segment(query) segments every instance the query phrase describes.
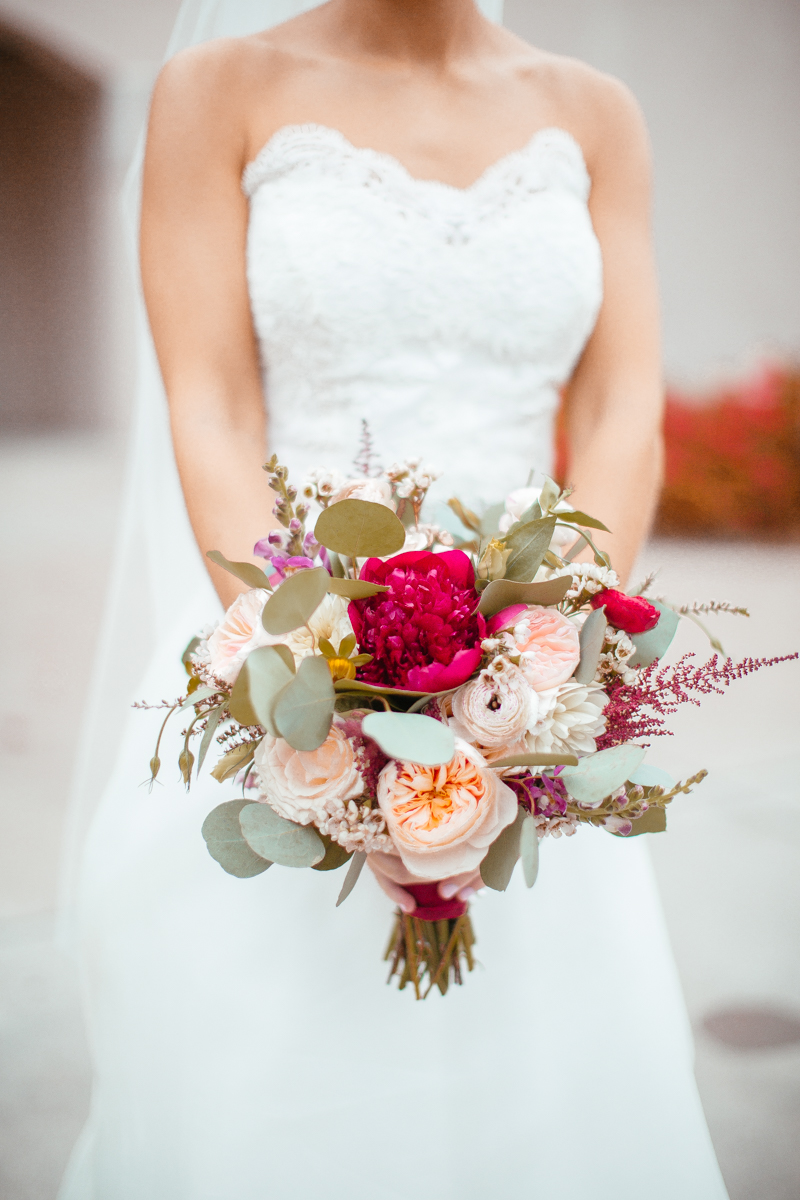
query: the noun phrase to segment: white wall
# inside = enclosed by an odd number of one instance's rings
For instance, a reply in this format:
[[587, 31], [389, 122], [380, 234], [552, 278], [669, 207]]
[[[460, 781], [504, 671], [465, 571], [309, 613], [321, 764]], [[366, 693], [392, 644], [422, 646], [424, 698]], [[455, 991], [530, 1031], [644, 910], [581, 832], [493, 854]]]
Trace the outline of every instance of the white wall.
[[667, 372], [671, 380], [693, 384], [737, 375], [760, 357], [772, 354], [800, 357], [800, 3], [796, 0], [505, 0], [505, 23], [526, 39], [546, 49], [577, 56], [623, 79], [639, 98], [650, 126], [656, 165], [656, 237], [663, 297]]

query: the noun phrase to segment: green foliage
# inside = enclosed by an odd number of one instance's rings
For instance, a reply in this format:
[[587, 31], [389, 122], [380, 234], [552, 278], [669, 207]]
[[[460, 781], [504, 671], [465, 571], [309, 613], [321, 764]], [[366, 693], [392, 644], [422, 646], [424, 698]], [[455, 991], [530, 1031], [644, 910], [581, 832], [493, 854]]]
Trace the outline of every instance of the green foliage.
[[336, 902], [336, 907], [339, 907], [347, 898], [354, 888], [359, 878], [365, 864], [367, 856], [366, 853], [358, 851], [354, 853], [352, 858], [340, 892]]
[[592, 611], [585, 620], [580, 632], [580, 647], [581, 657], [573, 678], [580, 684], [590, 684], [594, 679], [598, 669], [600, 657], [605, 638], [607, 622], [604, 606]]
[[296, 751], [312, 751], [322, 745], [328, 736], [334, 711], [335, 691], [329, 668], [325, 657], [309, 657], [302, 660], [296, 674], [277, 696], [272, 712], [275, 725], [279, 733]]
[[264, 571], [253, 564], [248, 562], [235, 562], [227, 560], [219, 551], [208, 551], [206, 556], [213, 562], [227, 571], [246, 584], [249, 588], [272, 590], [270, 582]]
[[601, 804], [604, 799], [628, 780], [633, 772], [639, 768], [645, 756], [645, 749], [633, 744], [625, 744], [604, 750], [582, 758], [576, 767], [565, 767], [560, 777], [572, 797], [582, 803], [593, 806]]
[[351, 600], [366, 598], [390, 590], [387, 586], [381, 585], [364, 580], [355, 580], [343, 578], [330, 578], [327, 587], [328, 592], [346, 597]]
[[364, 719], [362, 727], [363, 732], [377, 742], [383, 752], [391, 758], [427, 766], [443, 765], [452, 761], [455, 751], [455, 738], [450, 728], [439, 721], [420, 713], [369, 713]]
[[556, 517], [547, 517], [522, 524], [515, 524], [499, 543], [512, 551], [505, 567], [505, 579], [527, 583], [533, 579], [542, 562], [551, 542], [556, 522]]
[[647, 788], [659, 787], [666, 793], [675, 786], [675, 780], [664, 769], [644, 763], [628, 776], [629, 783]]
[[202, 834], [210, 854], [228, 873], [239, 878], [253, 877], [266, 871], [272, 863], [254, 852], [245, 840], [241, 830], [239, 818], [241, 811], [249, 802], [243, 798], [223, 803], [209, 813], [202, 826]]
[[520, 836], [520, 853], [525, 883], [528, 888], [532, 888], [537, 880], [539, 865], [539, 840], [535, 821], [532, 815], [528, 814], [522, 822]]
[[648, 809], [643, 815], [632, 822], [632, 830], [628, 837], [632, 837], [647, 833], [654, 833], [665, 832], [667, 827], [667, 818], [666, 811], [663, 807], [655, 806]]
[[262, 626], [271, 636], [282, 636], [305, 624], [325, 597], [332, 579], [324, 567], [299, 570], [285, 579], [265, 604], [262, 614]]
[[[294, 658], [287, 646], [276, 645], [256, 648], [247, 658], [236, 681], [229, 705], [231, 715], [242, 723], [250, 725], [258, 724], [274, 737], [280, 736], [273, 713], [278, 696], [294, 677]], [[254, 719], [242, 721], [244, 715]]]
[[505, 891], [510, 881], [514, 867], [520, 855], [520, 842], [522, 826], [527, 815], [524, 809], [520, 807], [513, 823], [505, 828], [491, 846], [480, 867], [480, 874], [485, 885], [497, 891]]
[[351, 859], [353, 853], [347, 851], [340, 845], [327, 836], [316, 830], [317, 834], [324, 847], [325, 855], [322, 860], [312, 865], [313, 870], [324, 871], [335, 870], [342, 866]]
[[352, 558], [383, 557], [393, 554], [402, 549], [406, 535], [403, 524], [393, 511], [384, 505], [357, 499], [347, 499], [331, 505], [321, 513], [317, 521], [314, 533], [316, 540], [328, 549]]
[[493, 769], [527, 766], [539, 767], [574, 766], [578, 764], [579, 760], [577, 756], [569, 754], [553, 755], [544, 755], [537, 753], [528, 753], [517, 755], [513, 755], [491, 763]]
[[507, 578], [491, 581], [482, 593], [478, 611], [486, 617], [490, 617], [513, 605], [522, 604], [548, 606], [555, 605], [561, 602], [572, 584], [572, 576], [562, 576], [544, 582], [532, 583], [517, 582]]
[[657, 601], [653, 601], [654, 606], [661, 612], [660, 619], [654, 629], [644, 633], [632, 635], [632, 640], [637, 650], [629, 661], [629, 665], [647, 667], [658, 659], [662, 658], [674, 638], [681, 617], [667, 606]]
[[325, 855], [325, 848], [316, 830], [311, 825], [303, 826], [287, 820], [274, 811], [268, 803], [245, 803], [239, 814], [239, 822], [244, 839], [252, 850], [263, 858], [287, 867], [300, 868], [310, 867], [322, 861]]

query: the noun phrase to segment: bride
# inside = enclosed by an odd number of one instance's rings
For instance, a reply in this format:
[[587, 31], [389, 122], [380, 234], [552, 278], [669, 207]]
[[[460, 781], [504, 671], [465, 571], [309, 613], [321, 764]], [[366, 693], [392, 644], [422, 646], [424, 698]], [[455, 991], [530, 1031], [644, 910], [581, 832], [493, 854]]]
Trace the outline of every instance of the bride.
[[[486, 19], [470, 0], [334, 0], [264, 32], [209, 41], [172, 57], [155, 86], [147, 143], [141, 217], [141, 268], [148, 314], [168, 401], [175, 457], [197, 547], [245, 560], [272, 522], [263, 463], [275, 449], [298, 485], [311, 466], [349, 467], [366, 417], [378, 452], [393, 458], [421, 452], [440, 463], [451, 491], [480, 504], [552, 468], [554, 414], [561, 385], [569, 383], [568, 432], [575, 501], [615, 531], [607, 544], [624, 577], [647, 530], [659, 482], [661, 389], [656, 292], [649, 226], [649, 152], [641, 115], [625, 87], [580, 63], [534, 49]], [[420, 1004], [385, 985], [379, 962], [393, 907], [370, 876], [337, 911], [338, 876], [278, 868], [249, 881], [228, 877], [208, 855], [199, 832], [204, 814], [230, 794], [205, 774], [187, 795], [166, 766], [151, 796], [140, 789], [158, 713], [132, 713], [83, 851], [76, 909], [96, 1081], [91, 1117], [65, 1177], [60, 1200], [486, 1200], [724, 1200], [725, 1193], [694, 1084], [690, 1033], [643, 844], [584, 829], [571, 844], [548, 839], [532, 894], [515, 878], [507, 895], [481, 894], [472, 905], [481, 963], [462, 988]], [[219, 604], [199, 580], [200, 555], [151, 490], [141, 488], [141, 507], [151, 506], [150, 539], [136, 562], [170, 561], [173, 619], [137, 685], [136, 697], [173, 697], [183, 690], [180, 653], [197, 626], [219, 617]], [[210, 565], [219, 601], [230, 604], [241, 585]], [[158, 459], [157, 439], [139, 431], [140, 464]], [[177, 759], [176, 741], [161, 750], [165, 765]]]

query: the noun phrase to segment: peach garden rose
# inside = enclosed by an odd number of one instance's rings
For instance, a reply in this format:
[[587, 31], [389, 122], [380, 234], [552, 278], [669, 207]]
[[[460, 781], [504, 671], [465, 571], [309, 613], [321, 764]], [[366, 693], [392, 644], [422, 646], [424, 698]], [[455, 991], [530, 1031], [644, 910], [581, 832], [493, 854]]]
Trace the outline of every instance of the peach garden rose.
[[363, 792], [363, 780], [358, 770], [353, 746], [342, 729], [334, 723], [325, 742], [315, 751], [296, 751], [285, 740], [266, 735], [255, 751], [254, 765], [261, 790], [270, 806], [280, 815], [301, 825], [324, 823], [330, 815]]
[[456, 752], [452, 762], [443, 766], [429, 767], [407, 762], [391, 761], [382, 771], [378, 781], [377, 798], [395, 847], [408, 871], [422, 879], [437, 880], [476, 869], [503, 828], [515, 821], [517, 810], [517, 796], [488, 767], [478, 751], [460, 738], [455, 738]]

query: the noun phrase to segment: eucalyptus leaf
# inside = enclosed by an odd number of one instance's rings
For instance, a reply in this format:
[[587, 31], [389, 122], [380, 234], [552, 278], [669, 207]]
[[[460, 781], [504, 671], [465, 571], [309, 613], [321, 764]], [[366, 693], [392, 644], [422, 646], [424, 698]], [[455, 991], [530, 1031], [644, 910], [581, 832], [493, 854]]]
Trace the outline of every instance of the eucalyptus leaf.
[[648, 833], [656, 833], [665, 832], [667, 828], [667, 821], [666, 810], [659, 806], [654, 806], [646, 811], [643, 815], [632, 822], [632, 832], [626, 836], [629, 838]]
[[188, 660], [191, 655], [193, 655], [197, 648], [200, 644], [201, 640], [198, 636], [193, 636], [187, 645], [181, 657], [181, 661], [189, 674], [192, 673], [190, 665]]
[[566, 754], [550, 756], [534, 753], [529, 754], [513, 755], [490, 764], [493, 769], [529, 766], [543, 767], [566, 766], [576, 766], [580, 761], [577, 756]]
[[324, 567], [299, 570], [284, 580], [267, 601], [262, 612], [262, 626], [271, 636], [282, 636], [305, 624], [325, 597], [332, 579]]
[[592, 611], [587, 617], [580, 631], [580, 661], [574, 673], [574, 679], [581, 684], [590, 684], [594, 679], [598, 669], [600, 657], [605, 639], [607, 624], [605, 605]]
[[249, 743], [232, 748], [217, 763], [211, 772], [212, 777], [221, 783], [235, 774], [252, 760], [255, 752], [255, 744]]
[[286, 819], [273, 810], [268, 803], [246, 803], [238, 814], [241, 830], [246, 842], [255, 853], [280, 865], [296, 868], [311, 867], [323, 860], [325, 853], [325, 848], [313, 825], [299, 825]]
[[273, 710], [273, 720], [280, 734], [296, 751], [313, 751], [324, 743], [329, 733], [334, 710], [335, 693], [332, 679], [326, 658], [313, 656], [303, 659], [296, 674], [278, 695]]
[[388, 757], [427, 766], [443, 765], [452, 761], [455, 753], [455, 739], [452, 730], [440, 721], [419, 713], [378, 712], [367, 715], [363, 720], [362, 731], [376, 742]]
[[259, 720], [251, 701], [249, 687], [249, 669], [246, 660], [241, 668], [233, 687], [228, 703], [228, 709], [233, 719], [243, 726], [255, 726], [260, 724]]
[[629, 743], [597, 752], [583, 758], [576, 767], [565, 767], [560, 777], [572, 797], [581, 803], [593, 806], [599, 805], [605, 798], [624, 783], [640, 766], [645, 756], [645, 748]]
[[405, 542], [406, 534], [403, 524], [393, 511], [384, 505], [358, 499], [346, 499], [331, 505], [320, 514], [314, 530], [315, 539], [327, 548], [351, 558], [383, 557], [401, 550]]
[[417, 691], [370, 684], [357, 680], [337, 680], [334, 685], [336, 691], [355, 691], [379, 695], [395, 695], [407, 697], [429, 697], [439, 693]]
[[571, 576], [565, 575], [544, 582], [532, 583], [525, 583], [504, 579], [492, 581], [482, 594], [478, 611], [488, 618], [513, 605], [522, 604], [547, 606], [559, 604], [573, 583]]
[[558, 502], [561, 495], [561, 490], [555, 482], [550, 477], [545, 477], [544, 483], [541, 489], [538, 501], [542, 512], [549, 512]]
[[505, 828], [491, 846], [480, 866], [480, 873], [484, 884], [494, 890], [503, 892], [507, 888], [520, 853], [520, 841], [522, 825], [528, 814], [520, 807], [513, 823]]
[[342, 579], [345, 578], [345, 570], [340, 558], [335, 552], [329, 551], [328, 557], [330, 563], [331, 573], [334, 578]]
[[530, 505], [528, 509], [524, 510], [519, 519], [520, 524], [524, 524], [539, 519], [544, 515], [538, 499]]
[[209, 813], [202, 826], [202, 834], [210, 854], [223, 868], [227, 873], [240, 878], [250, 878], [262, 873], [272, 865], [271, 861], [255, 853], [245, 840], [241, 830], [239, 819], [240, 812], [250, 802], [244, 799], [237, 799], [223, 803]]
[[227, 560], [219, 551], [212, 550], [207, 553], [206, 557], [248, 585], [249, 588], [272, 590], [272, 586], [265, 572], [255, 565], [248, 562], [236, 562]]
[[221, 690], [216, 687], [204, 686], [196, 689], [182, 705], [178, 711], [181, 712], [193, 707], [203, 700], [218, 694]]
[[338, 869], [351, 859], [353, 852], [345, 849], [326, 835], [317, 830], [317, 834], [323, 845], [325, 852], [324, 859], [312, 865], [312, 869], [319, 871], [326, 871]]
[[512, 551], [506, 565], [505, 576], [507, 580], [528, 582], [533, 579], [550, 545], [555, 527], [556, 518], [552, 516], [525, 523], [514, 525], [503, 540], [504, 545]]
[[528, 888], [532, 888], [537, 880], [539, 865], [539, 841], [536, 824], [532, 815], [528, 813], [523, 820], [520, 835], [520, 853], [525, 883]]
[[647, 788], [659, 787], [666, 792], [671, 790], [675, 785], [676, 781], [668, 772], [658, 767], [644, 763], [627, 778], [630, 783]]
[[655, 628], [644, 633], [632, 635], [632, 640], [636, 649], [634, 654], [629, 661], [629, 666], [649, 666], [658, 659], [662, 658], [674, 638], [680, 619], [679, 615], [665, 605], [657, 601], [651, 601], [660, 612], [661, 616]]
[[364, 580], [356, 580], [341, 578], [329, 578], [327, 592], [346, 597], [352, 600], [365, 598], [389, 591], [389, 587]]
[[277, 698], [295, 675], [294, 657], [287, 646], [276, 645], [256, 648], [248, 657], [237, 679], [237, 686], [244, 676], [248, 702], [258, 724], [274, 737], [280, 736], [274, 718], [273, 712]]
[[558, 521], [578, 526], [597, 529], [606, 532], [610, 532], [603, 523], [581, 511], [577, 510], [567, 510], [557, 512]]
[[198, 776], [202, 767], [215, 732], [219, 724], [225, 705], [221, 705], [212, 711], [207, 720], [207, 724], [201, 740], [198, 756], [197, 767], [197, 772]]
[[367, 856], [366, 853], [358, 851], [353, 856], [338, 897], [336, 903], [337, 908], [345, 901], [355, 886], [365, 865]]

